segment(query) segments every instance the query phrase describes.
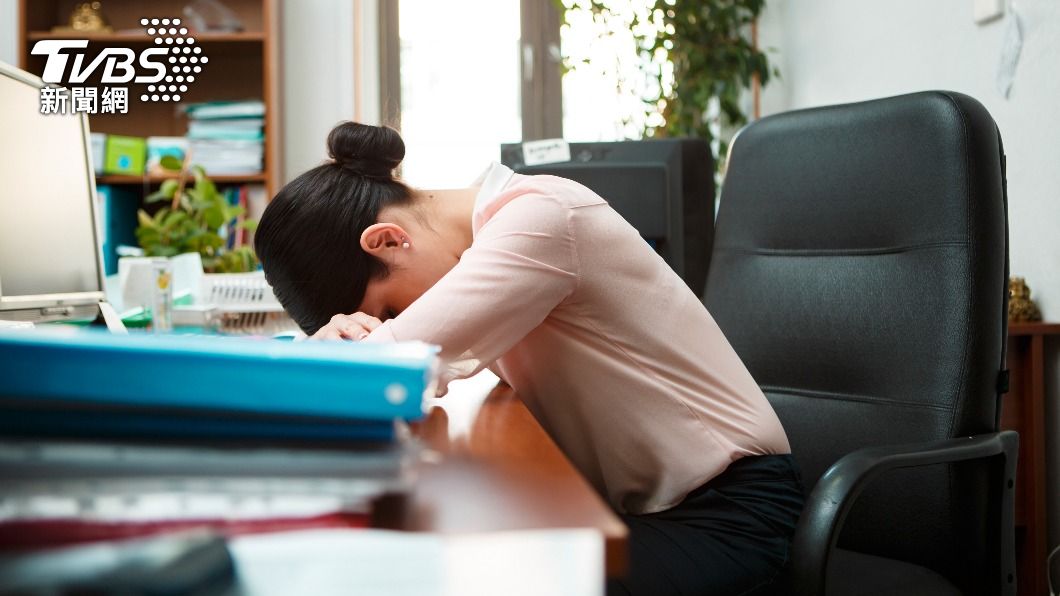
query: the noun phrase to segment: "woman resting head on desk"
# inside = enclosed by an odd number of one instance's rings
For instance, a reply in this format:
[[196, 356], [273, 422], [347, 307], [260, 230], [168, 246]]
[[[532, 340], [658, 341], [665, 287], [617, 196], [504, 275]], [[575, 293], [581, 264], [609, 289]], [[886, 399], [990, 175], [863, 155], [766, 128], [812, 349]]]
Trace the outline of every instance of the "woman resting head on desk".
[[630, 529], [630, 574], [608, 586], [608, 594], [742, 594], [771, 581], [785, 563], [803, 496], [785, 433], [772, 408], [699, 299], [618, 213], [587, 187], [559, 177], [519, 175], [496, 163], [468, 188], [441, 190], [412, 189], [392, 174], [406, 152], [399, 134], [391, 129], [347, 122], [336, 127], [327, 138], [331, 161], [309, 170], [283, 188], [266, 209], [256, 233], [256, 247], [269, 282], [288, 313], [313, 338], [380, 342], [419, 340], [442, 346], [443, 383], [489, 368], [510, 384], [569, 459], [622, 516]]

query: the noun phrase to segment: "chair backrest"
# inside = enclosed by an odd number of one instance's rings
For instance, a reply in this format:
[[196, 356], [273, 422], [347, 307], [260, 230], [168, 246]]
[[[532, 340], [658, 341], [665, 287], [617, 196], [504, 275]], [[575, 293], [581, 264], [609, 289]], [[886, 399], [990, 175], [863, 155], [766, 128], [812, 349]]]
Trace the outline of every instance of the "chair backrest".
[[[996, 125], [984, 107], [972, 98], [953, 92], [925, 92], [872, 101], [791, 112], [762, 119], [742, 131], [734, 141], [720, 206], [704, 302], [767, 395], [784, 424], [809, 492], [824, 471], [842, 456], [861, 447], [958, 437], [996, 430], [999, 417], [998, 377], [1003, 365], [1006, 328], [1007, 230], [1003, 153]], [[869, 487], [851, 513], [839, 546], [916, 563], [938, 570], [960, 586], [976, 581], [973, 565], [993, 552], [983, 525], [988, 500], [984, 466], [966, 464], [898, 472]]]

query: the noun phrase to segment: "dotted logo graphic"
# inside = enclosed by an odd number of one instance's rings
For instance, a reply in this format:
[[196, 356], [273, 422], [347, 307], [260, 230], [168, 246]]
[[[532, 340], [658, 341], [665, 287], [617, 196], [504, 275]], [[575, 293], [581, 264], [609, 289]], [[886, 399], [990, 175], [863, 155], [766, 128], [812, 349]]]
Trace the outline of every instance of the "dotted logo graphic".
[[209, 60], [204, 56], [194, 37], [189, 36], [189, 30], [181, 25], [181, 19], [160, 18], [142, 18], [139, 23], [146, 28], [147, 35], [154, 37], [154, 45], [169, 49], [167, 61], [169, 68], [163, 80], [147, 86], [147, 92], [139, 96], [142, 102], [180, 102], [183, 93], [187, 92], [189, 84], [193, 83]]

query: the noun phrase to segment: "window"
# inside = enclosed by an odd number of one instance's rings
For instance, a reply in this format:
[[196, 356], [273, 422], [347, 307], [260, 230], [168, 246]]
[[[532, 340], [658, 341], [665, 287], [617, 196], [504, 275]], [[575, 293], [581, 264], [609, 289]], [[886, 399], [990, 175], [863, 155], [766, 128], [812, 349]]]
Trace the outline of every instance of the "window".
[[[568, 23], [561, 27], [555, 0], [380, 0], [384, 120], [400, 127], [407, 149], [401, 175], [415, 186], [433, 188], [466, 186], [491, 161], [500, 159], [500, 144], [561, 136], [573, 141], [614, 140], [639, 137], [645, 123], [642, 97], [651, 95], [653, 81], [645, 79], [638, 66], [632, 33], [612, 23], [613, 30], [601, 39], [600, 24], [587, 9], [568, 11]], [[580, 68], [561, 76], [562, 59], [590, 61], [591, 68]], [[649, 10], [649, 0], [623, 0], [617, 4], [642, 12]]]
[[400, 126], [406, 145], [406, 156], [402, 169], [402, 176], [416, 187], [449, 188], [466, 186], [491, 161], [499, 160], [499, 145], [504, 142], [518, 142], [522, 136], [522, 122], [520, 88], [521, 61], [520, 0], [400, 0], [398, 18], [400, 46]]
[[[615, 0], [609, 3], [613, 18], [605, 20], [576, 0], [563, 0], [567, 8], [566, 21], [561, 28], [562, 57], [573, 67], [562, 76], [563, 137], [571, 141], [613, 141], [640, 137], [646, 124], [658, 125], [662, 123], [662, 117], [654, 113], [652, 120], [646, 115], [644, 99], [658, 96], [658, 80], [644, 75], [633, 27], [650, 27], [648, 17], [655, 4], [654, 0]], [[634, 25], [634, 16], [639, 16], [641, 24]], [[663, 56], [658, 56], [659, 63], [664, 62]]]

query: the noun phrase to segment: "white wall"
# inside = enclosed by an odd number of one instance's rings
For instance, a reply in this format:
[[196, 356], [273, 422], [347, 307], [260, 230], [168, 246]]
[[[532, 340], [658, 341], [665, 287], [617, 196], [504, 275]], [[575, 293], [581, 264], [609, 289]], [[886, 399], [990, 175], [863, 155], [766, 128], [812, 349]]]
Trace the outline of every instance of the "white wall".
[[355, 98], [357, 114], [361, 122], [378, 125], [381, 121], [380, 90], [379, 18], [378, 5], [379, 0], [354, 0], [355, 14], [355, 25], [360, 31], [360, 41], [359, 62], [354, 65], [354, 77], [360, 78], [360, 95]]
[[1017, 0], [1027, 24], [1023, 51], [1009, 99], [1002, 98], [993, 88], [1005, 21], [976, 25], [972, 19], [972, 0], [888, 0], [772, 0], [763, 21], [759, 43], [780, 49], [773, 56], [782, 71], [782, 80], [764, 91], [763, 104], [765, 112], [868, 99], [925, 89], [948, 89], [968, 94], [983, 102], [999, 124], [1008, 157], [1012, 273], [1026, 277], [1047, 319], [1060, 319], [1060, 216], [1060, 56], [1060, 3], [1055, 0]]
[[[1025, 17], [1024, 45], [1009, 99], [1001, 98], [994, 85], [1006, 21], [977, 25], [972, 20], [973, 0], [771, 0], [760, 24], [760, 45], [780, 50], [772, 56], [782, 71], [782, 80], [766, 89], [762, 99], [765, 114], [791, 109], [875, 98], [926, 89], [949, 89], [976, 97], [987, 107], [999, 125], [1008, 159], [1011, 271], [1026, 278], [1047, 320], [1060, 320], [1060, 136], [1060, 3], [1055, 0], [1015, 0], [1016, 9]], [[1060, 412], [1058, 351], [1048, 349], [1047, 384], [1050, 389], [1046, 431], [1050, 460], [1051, 545], [1060, 542], [1060, 444]]]
[[17, 45], [18, 9], [18, 3], [14, 0], [0, 0], [0, 62], [16, 65], [18, 60]]
[[[365, 123], [379, 123], [378, 0], [301, 0], [285, 4], [282, 17], [283, 71], [284, 79], [282, 97], [285, 133], [284, 142], [284, 182], [288, 182], [299, 174], [326, 159], [326, 137], [331, 128], [340, 121], [358, 118]], [[360, 95], [356, 96], [355, 80], [360, 77]], [[361, 48], [355, 50], [358, 28]]]
[[354, 45], [354, 3], [349, 0], [302, 0], [296, 3], [285, 3], [282, 18], [283, 74], [283, 90], [281, 95], [284, 123], [284, 182], [326, 159], [326, 137], [331, 128], [341, 120], [353, 119], [354, 113]]

